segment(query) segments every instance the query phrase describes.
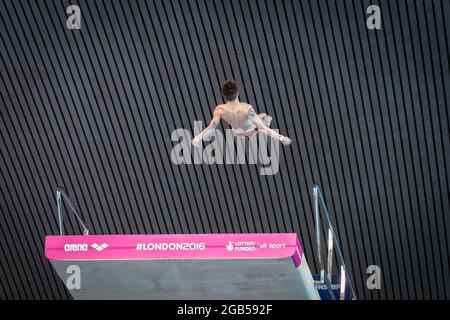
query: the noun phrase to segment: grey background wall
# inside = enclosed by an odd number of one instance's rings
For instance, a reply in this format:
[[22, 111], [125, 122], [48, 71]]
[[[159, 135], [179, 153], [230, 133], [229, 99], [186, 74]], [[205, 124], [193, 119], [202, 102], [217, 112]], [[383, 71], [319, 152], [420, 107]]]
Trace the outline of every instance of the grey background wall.
[[[210, 1], [204, 0], [124, 1], [24, 1], [0, 0], [0, 299], [69, 299], [69, 295], [43, 255], [44, 236], [58, 234], [54, 194], [57, 186], [64, 186], [78, 206], [93, 234], [298, 232], [313, 270], [317, 272], [313, 244], [314, 227], [311, 188], [320, 183], [353, 274], [359, 299], [441, 299], [450, 298], [449, 242], [450, 98], [449, 53], [450, 2], [445, 0], [351, 1], [312, 0], [292, 1]], [[294, 139], [292, 146], [281, 149], [279, 173], [273, 176], [259, 176], [257, 165], [173, 165], [170, 159], [172, 131], [177, 128], [192, 129], [194, 120], [209, 121], [212, 108], [221, 101], [220, 85], [226, 78], [235, 78], [240, 85], [241, 99], [274, 116], [273, 125]], [[382, 271], [382, 290], [370, 291], [365, 287], [367, 265], [378, 264]], [[381, 6], [382, 30], [366, 29], [366, 9], [371, 3]], [[81, 30], [66, 29], [66, 7], [78, 3], [82, 13]], [[66, 233], [82, 232], [72, 217], [66, 221]]]

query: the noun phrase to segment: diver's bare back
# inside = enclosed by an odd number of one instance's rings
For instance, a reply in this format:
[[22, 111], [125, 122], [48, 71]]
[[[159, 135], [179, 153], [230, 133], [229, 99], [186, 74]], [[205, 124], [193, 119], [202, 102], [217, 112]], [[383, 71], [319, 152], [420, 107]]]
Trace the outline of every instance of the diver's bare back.
[[203, 138], [212, 130], [217, 126], [222, 117], [232, 128], [234, 133], [239, 134], [256, 133], [256, 130], [273, 138], [280, 141], [285, 145], [291, 144], [291, 139], [283, 136], [268, 127], [263, 121], [259, 115], [257, 115], [252, 106], [249, 104], [238, 101], [233, 101], [217, 105], [213, 113], [213, 118], [210, 124], [196, 137], [192, 141], [192, 145], [198, 145]]
[[220, 117], [224, 119], [235, 131], [248, 131], [254, 129], [255, 127], [250, 120], [250, 115], [253, 110], [252, 105], [245, 103], [239, 102], [237, 103], [231, 103], [221, 104], [217, 106], [214, 111], [219, 113]]

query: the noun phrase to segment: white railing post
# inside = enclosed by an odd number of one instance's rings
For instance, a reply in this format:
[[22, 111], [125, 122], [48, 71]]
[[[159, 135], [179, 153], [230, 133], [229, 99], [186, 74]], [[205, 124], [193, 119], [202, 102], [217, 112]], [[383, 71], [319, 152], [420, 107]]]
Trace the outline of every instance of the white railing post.
[[344, 300], [345, 298], [346, 280], [346, 274], [343, 265], [341, 265], [340, 276], [340, 300]]
[[56, 192], [57, 210], [58, 214], [58, 218], [60, 234], [62, 237], [63, 233], [63, 217], [61, 201], [61, 193], [58, 189]]
[[319, 264], [320, 272], [320, 283], [323, 283], [325, 279], [324, 268], [322, 259], [321, 244], [321, 240], [320, 229], [321, 227], [319, 201], [319, 190], [318, 186], [315, 186], [313, 190], [314, 196], [315, 215], [316, 231], [317, 256]]
[[333, 269], [332, 271], [333, 261], [333, 243], [334, 239], [333, 238], [333, 234], [330, 227], [329, 229], [328, 227], [328, 248], [327, 267], [327, 273], [330, 283], [332, 282], [332, 275]]

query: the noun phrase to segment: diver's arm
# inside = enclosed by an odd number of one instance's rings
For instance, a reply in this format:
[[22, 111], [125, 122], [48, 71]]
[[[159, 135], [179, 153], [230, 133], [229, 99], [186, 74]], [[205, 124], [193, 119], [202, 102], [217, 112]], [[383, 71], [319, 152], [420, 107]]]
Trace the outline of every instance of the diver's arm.
[[207, 136], [215, 127], [219, 124], [221, 116], [221, 110], [216, 108], [213, 114], [213, 117], [209, 125], [199, 134], [190, 142], [195, 146], [199, 146], [201, 140]]
[[292, 140], [289, 138], [282, 135], [281, 135], [265, 125], [261, 119], [256, 115], [256, 113], [252, 107], [249, 111], [249, 116], [253, 124], [259, 131], [268, 136], [272, 137], [272, 138], [281, 142], [285, 145], [287, 145], [291, 144]]

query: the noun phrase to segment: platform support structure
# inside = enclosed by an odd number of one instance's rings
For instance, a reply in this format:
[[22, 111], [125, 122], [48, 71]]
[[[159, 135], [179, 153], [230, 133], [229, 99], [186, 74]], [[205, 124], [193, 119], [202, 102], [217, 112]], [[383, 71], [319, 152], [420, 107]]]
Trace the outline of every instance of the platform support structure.
[[[348, 268], [346, 266], [344, 256], [339, 242], [335, 232], [333, 226], [328, 210], [325, 203], [323, 194], [319, 186], [316, 184], [313, 189], [315, 216], [317, 258], [319, 265], [319, 280], [316, 281], [316, 285], [326, 285], [331, 299], [337, 300], [332, 288], [333, 260], [335, 250], [338, 263], [340, 278], [340, 288], [339, 299], [341, 300], [345, 299], [345, 293], [346, 285], [349, 285], [352, 295], [352, 299], [356, 299], [356, 295], [352, 283]], [[326, 266], [322, 251], [322, 217], [325, 221], [324, 227], [327, 227], [327, 242], [326, 240], [327, 249]]]
[[65, 201], [65, 202], [70, 208], [72, 212], [76, 217], [79, 223], [83, 230], [83, 234], [85, 235], [89, 235], [89, 231], [84, 221], [82, 220], [81, 215], [71, 200], [65, 192], [63, 188], [58, 188], [56, 191], [57, 212], [58, 214], [58, 225], [61, 237], [63, 234], [64, 236], [64, 221], [63, 200]]

